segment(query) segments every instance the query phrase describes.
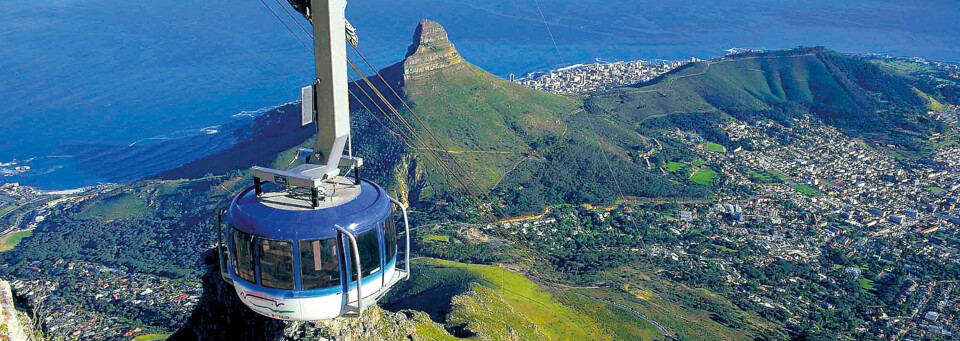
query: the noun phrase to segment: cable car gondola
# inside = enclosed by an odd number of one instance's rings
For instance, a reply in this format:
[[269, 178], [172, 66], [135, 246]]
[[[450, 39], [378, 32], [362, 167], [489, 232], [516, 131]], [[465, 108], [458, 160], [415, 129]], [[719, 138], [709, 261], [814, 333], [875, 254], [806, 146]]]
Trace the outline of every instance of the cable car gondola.
[[[300, 151], [304, 164], [287, 171], [253, 166], [254, 184], [234, 197], [226, 213], [225, 233], [221, 233], [221, 268], [224, 279], [232, 283], [238, 296], [246, 306], [258, 313], [275, 319], [306, 321], [359, 315], [400, 281], [409, 278], [409, 231], [406, 208], [378, 185], [359, 176], [363, 160], [343, 151], [350, 142], [349, 104], [347, 94], [346, 41], [356, 42], [353, 30], [345, 20], [345, 2], [341, 0], [300, 0], [290, 3], [313, 23], [317, 72], [314, 84], [302, 89], [302, 124], [316, 123], [318, 135], [314, 149]], [[403, 267], [398, 265], [398, 228], [394, 219], [394, 205], [400, 209], [406, 238]], [[344, 169], [353, 175], [348, 177], [340, 174]]]

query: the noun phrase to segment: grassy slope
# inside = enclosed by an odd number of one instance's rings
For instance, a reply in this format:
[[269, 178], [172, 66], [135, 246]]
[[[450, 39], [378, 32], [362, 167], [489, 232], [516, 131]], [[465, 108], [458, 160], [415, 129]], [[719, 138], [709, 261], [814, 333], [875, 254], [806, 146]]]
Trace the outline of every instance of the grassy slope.
[[0, 238], [1, 243], [0, 244], [0, 252], [7, 251], [14, 249], [24, 238], [28, 238], [32, 235], [32, 231], [19, 231]]
[[[739, 340], [762, 339], [785, 339], [782, 327], [766, 320], [753, 313], [746, 312], [738, 308], [730, 301], [703, 288], [694, 288], [651, 275], [654, 271], [645, 271], [642, 264], [636, 268], [624, 268], [607, 271], [606, 275], [623, 283], [619, 288], [606, 287], [602, 288], [576, 289], [576, 291], [595, 297], [622, 304], [633, 309], [658, 322], [683, 340]], [[729, 322], [721, 323], [717, 315], [724, 315]]]
[[[440, 287], [454, 288], [458, 293], [450, 299], [450, 311], [443, 320], [445, 327], [470, 331], [480, 340], [566, 340], [573, 339], [606, 340], [620, 339], [647, 340], [659, 337], [659, 332], [651, 325], [620, 309], [593, 302], [549, 287], [539, 286], [518, 273], [491, 266], [458, 263], [434, 259], [421, 258], [414, 261], [414, 273], [411, 280], [403, 284], [392, 297], [406, 297]], [[420, 325], [417, 333], [429, 339], [455, 339], [448, 334], [428, 325]], [[433, 305], [438, 304], [435, 296], [427, 296]]]
[[[462, 151], [481, 151], [498, 153], [464, 153], [451, 155], [463, 162], [483, 189], [487, 190], [493, 185], [521, 158], [523, 153], [531, 151], [531, 144], [543, 143], [547, 135], [559, 135], [564, 128], [561, 118], [580, 107], [575, 99], [544, 93], [508, 82], [467, 63], [462, 63], [407, 82], [405, 86], [405, 91], [417, 114], [426, 126], [437, 134], [442, 149]], [[426, 139], [434, 149], [438, 146], [430, 139]]]
[[[171, 217], [177, 217], [182, 212], [165, 212], [159, 203], [162, 197], [176, 196], [186, 190], [191, 190], [194, 185], [205, 186], [205, 180], [173, 180], [169, 181], [162, 181], [142, 182], [129, 187], [123, 187], [110, 194], [84, 202], [81, 210], [72, 216], [76, 219], [92, 219], [106, 221], [151, 217], [159, 214]], [[217, 187], [209, 187], [210, 196], [224, 197], [227, 191]], [[211, 216], [214, 210], [210, 207]]]
[[[404, 88], [407, 97], [426, 127], [438, 135], [442, 149], [455, 152], [443, 154], [444, 158], [457, 160], [467, 171], [463, 175], [479, 184], [478, 194], [493, 189], [494, 194], [505, 201], [507, 215], [519, 215], [542, 211], [544, 206], [561, 203], [588, 203], [599, 204], [612, 202], [620, 189], [628, 196], [647, 197], [709, 197], [707, 192], [667, 178], [647, 167], [643, 160], [631, 157], [637, 148], [650, 148], [650, 140], [638, 133], [630, 121], [620, 121], [585, 112], [578, 100], [533, 90], [498, 78], [470, 64], [462, 63], [407, 81]], [[420, 123], [410, 119], [425, 140], [437, 147]], [[441, 173], [436, 166], [428, 162], [422, 167], [429, 174]], [[446, 188], [450, 184], [440, 183], [440, 188]]]
[[[408, 297], [425, 301], [418, 304], [443, 305], [442, 296], [451, 303], [440, 324], [424, 319], [418, 319], [417, 334], [429, 340], [455, 340], [447, 330], [466, 331], [478, 340], [577, 340], [651, 340], [664, 338], [657, 328], [628, 311], [595, 299], [614, 302], [630, 308], [659, 323], [683, 340], [747, 340], [759, 337], [777, 339], [784, 337], [781, 328], [751, 313], [744, 312], [725, 299], [705, 289], [693, 288], [663, 279], [649, 277], [633, 270], [611, 270], [610, 274], [624, 279], [628, 284], [620, 288], [559, 288], [536, 284], [518, 273], [491, 266], [458, 263], [428, 258], [414, 259], [413, 275], [410, 281], [404, 283], [391, 295], [392, 299]], [[447, 295], [435, 295], [437, 288], [446, 288]], [[730, 320], [721, 323], [718, 314]], [[415, 296], [425, 292], [429, 294], [422, 297]]]
[[721, 60], [691, 63], [647, 83], [600, 93], [589, 98], [585, 104], [588, 110], [620, 122], [639, 122], [676, 114], [703, 114], [722, 111], [737, 117], [743, 115], [752, 116], [788, 103], [798, 103], [808, 107], [828, 123], [835, 125], [851, 134], [874, 138], [913, 151], [920, 149], [920, 143], [916, 138], [930, 132], [934, 128], [917, 115], [929, 108], [940, 107], [939, 102], [911, 86], [912, 79], [889, 68], [880, 68], [876, 64], [840, 55], [831, 51], [814, 49], [802, 49], [733, 57]]
[[589, 107], [631, 121], [638, 121], [673, 114], [707, 112], [719, 110], [738, 111], [756, 111], [769, 109], [771, 104], [783, 103], [790, 100], [809, 104], [819, 95], [839, 106], [855, 108], [857, 103], [830, 72], [818, 56], [807, 54], [729, 59], [691, 63], [650, 83], [635, 87], [619, 89], [595, 95], [588, 102]]
[[663, 339], [663, 334], [647, 321], [638, 321], [637, 317], [630, 312], [623, 309], [613, 308], [606, 303], [600, 302], [577, 295], [566, 294], [558, 296], [558, 300], [565, 305], [573, 307], [578, 313], [590, 316], [595, 320], [600, 322], [601, 326], [616, 340], [658, 340]]

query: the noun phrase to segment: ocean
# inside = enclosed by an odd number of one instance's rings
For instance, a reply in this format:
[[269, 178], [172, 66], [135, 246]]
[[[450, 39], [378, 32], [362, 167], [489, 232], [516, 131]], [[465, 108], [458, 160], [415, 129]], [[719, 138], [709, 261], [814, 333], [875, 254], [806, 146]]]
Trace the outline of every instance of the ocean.
[[[51, 190], [96, 185], [103, 178], [82, 172], [69, 152], [81, 146], [119, 146], [141, 144], [192, 134], [216, 134], [218, 127], [297, 98], [300, 87], [308, 83], [313, 73], [311, 55], [260, 1], [190, 0], [155, 2], [88, 0], [7, 0], [0, 4], [0, 141], [0, 165], [0, 182], [16, 182]], [[469, 61], [501, 77], [597, 61], [704, 58], [717, 57], [730, 47], [772, 49], [820, 45], [842, 52], [859, 53], [872, 52], [953, 61], [960, 60], [960, 8], [955, 1], [789, 1], [777, 0], [713, 1], [591, 0], [577, 1], [543, 0], [539, 2], [556, 38], [557, 49], [546, 31], [534, 0], [505, 1], [473, 0], [352, 0], [348, 6], [348, 16], [360, 35], [360, 50], [379, 68], [401, 60], [419, 19], [430, 18], [444, 25], [461, 54]], [[296, 33], [300, 29], [283, 10], [284, 0], [264, 0]], [[29, 172], [11, 172], [13, 166], [31, 166]]]

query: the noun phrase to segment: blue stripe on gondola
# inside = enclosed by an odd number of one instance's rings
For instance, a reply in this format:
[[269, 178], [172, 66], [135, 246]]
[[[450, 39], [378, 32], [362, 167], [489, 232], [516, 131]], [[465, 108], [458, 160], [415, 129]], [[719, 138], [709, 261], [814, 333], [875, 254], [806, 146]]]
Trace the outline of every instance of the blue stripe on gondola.
[[[260, 294], [258, 296], [266, 296], [272, 299], [281, 300], [285, 300], [301, 298], [309, 298], [327, 296], [343, 293], [340, 286], [302, 291], [268, 288], [245, 280], [234, 274], [231, 274], [231, 279], [235, 282], [239, 282], [242, 287], [251, 288], [255, 288], [256, 292]], [[262, 299], [265, 297], [259, 297]]]

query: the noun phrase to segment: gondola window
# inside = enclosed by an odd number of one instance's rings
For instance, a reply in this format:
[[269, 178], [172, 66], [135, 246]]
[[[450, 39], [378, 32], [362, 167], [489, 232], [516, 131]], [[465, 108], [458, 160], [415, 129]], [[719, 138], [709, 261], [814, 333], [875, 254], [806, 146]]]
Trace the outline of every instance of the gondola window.
[[254, 244], [254, 239], [252, 235], [242, 232], [238, 230], [234, 230], [233, 235], [235, 250], [235, 272], [241, 278], [250, 282], [255, 282]]
[[386, 253], [386, 257], [388, 260], [393, 258], [396, 253], [397, 245], [397, 232], [395, 222], [393, 215], [392, 215], [387, 218], [384, 224], [384, 237]]
[[361, 272], [363, 276], [368, 276], [380, 270], [379, 236], [376, 229], [373, 229], [360, 234], [356, 237], [358, 245], [360, 258]]
[[301, 278], [303, 290], [307, 290], [338, 286], [340, 285], [340, 272], [338, 256], [336, 246], [336, 238], [323, 240], [305, 241], [299, 241], [299, 249], [301, 260]]
[[295, 290], [293, 248], [293, 244], [288, 241], [283, 241], [259, 238], [260, 252], [260, 272], [262, 285], [271, 288], [291, 290]]

